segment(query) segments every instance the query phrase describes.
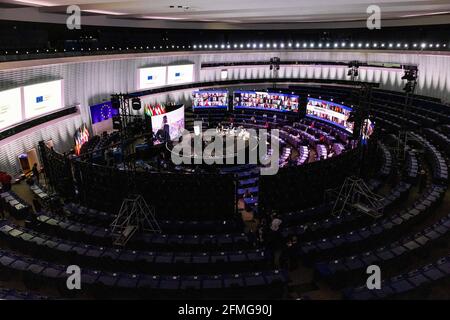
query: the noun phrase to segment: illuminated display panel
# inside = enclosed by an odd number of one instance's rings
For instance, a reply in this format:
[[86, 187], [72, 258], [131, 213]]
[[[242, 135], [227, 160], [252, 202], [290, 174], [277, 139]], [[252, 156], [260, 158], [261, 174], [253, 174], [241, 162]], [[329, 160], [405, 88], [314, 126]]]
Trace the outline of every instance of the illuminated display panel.
[[166, 85], [166, 77], [167, 67], [151, 67], [147, 68], [140, 68], [138, 72], [139, 72], [139, 79], [138, 88], [139, 90], [143, 89], [147, 89]]
[[22, 121], [22, 111], [21, 92], [21, 88], [15, 88], [10, 90], [0, 91], [0, 130], [7, 128], [16, 124]]
[[347, 106], [324, 100], [312, 98], [308, 98], [308, 101], [306, 111], [306, 115], [309, 117], [319, 119], [331, 123], [352, 133], [354, 124], [347, 121], [353, 108]]
[[193, 82], [194, 80], [194, 66], [193, 64], [189, 64], [187, 65], [183, 65], [169, 66], [167, 70], [167, 83], [168, 85], [172, 85]]
[[57, 80], [55, 81], [41, 83], [33, 85], [26, 86], [23, 88], [24, 92], [25, 119], [29, 119], [37, 117], [54, 111], [63, 108], [62, 80]]

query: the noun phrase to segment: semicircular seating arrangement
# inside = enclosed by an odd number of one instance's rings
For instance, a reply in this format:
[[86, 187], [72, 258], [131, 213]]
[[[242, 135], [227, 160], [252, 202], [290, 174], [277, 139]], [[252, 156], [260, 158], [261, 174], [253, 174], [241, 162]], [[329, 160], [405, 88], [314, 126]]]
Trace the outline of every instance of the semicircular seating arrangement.
[[[293, 259], [300, 261], [303, 268], [312, 271], [311, 283], [319, 282], [346, 299], [378, 299], [414, 296], [415, 292], [429, 288], [450, 277], [449, 257], [436, 257], [434, 251], [447, 248], [450, 226], [450, 214], [442, 212], [447, 203], [448, 168], [450, 117], [426, 107], [435, 105], [418, 98], [405, 116], [401, 107], [400, 95], [375, 89], [373, 104], [375, 124], [381, 133], [374, 142], [373, 173], [367, 175], [365, 182], [369, 189], [382, 197], [383, 217], [376, 219], [360, 212], [348, 211], [332, 216], [334, 202], [324, 197], [313, 205], [287, 211], [280, 203], [291, 199], [279, 199], [281, 209], [275, 214], [282, 221], [278, 228], [283, 246], [296, 238], [295, 251], [281, 252], [265, 239], [260, 241], [254, 231], [249, 231], [249, 222], [235, 216], [222, 219], [183, 219], [181, 214], [157, 220], [162, 232], [137, 234], [124, 248], [112, 245], [115, 235], [110, 227], [117, 214], [86, 206], [73, 199], [66, 199], [60, 211], [53, 211], [46, 207], [38, 212], [21, 216], [10, 214], [19, 220], [2, 220], [0, 224], [0, 276], [22, 280], [31, 292], [42, 287], [56, 289], [61, 297], [80, 297], [65, 288], [67, 265], [76, 264], [82, 268], [82, 283], [93, 297], [129, 297], [158, 299], [191, 297], [200, 298], [286, 298], [295, 286], [296, 272], [286, 260]], [[339, 163], [339, 156], [351, 149], [349, 134], [327, 123], [307, 118], [291, 120], [252, 113], [235, 113], [233, 123], [248, 128], [264, 128], [267, 122], [275, 128], [279, 128], [280, 166], [287, 170], [300, 166], [311, 170], [310, 174], [320, 173], [320, 162]], [[220, 169], [224, 173], [232, 173], [236, 180], [236, 198], [255, 208], [255, 216], [250, 224], [268, 218], [257, 211], [260, 196], [259, 168], [253, 164]], [[366, 268], [372, 265], [378, 265], [384, 273], [381, 290], [370, 290], [364, 285], [367, 278]], [[404, 121], [419, 129], [408, 132], [405, 151], [402, 156], [396, 148], [399, 144], [398, 131]], [[45, 295], [30, 294], [0, 289], [0, 294], [11, 299], [46, 299]], [[44, 204], [54, 196], [38, 184], [30, 185], [30, 192]], [[2, 195], [3, 201], [27, 204], [15, 191]], [[96, 139], [87, 149], [94, 152], [105, 143], [105, 139]], [[207, 122], [229, 123], [225, 114], [211, 117]]]

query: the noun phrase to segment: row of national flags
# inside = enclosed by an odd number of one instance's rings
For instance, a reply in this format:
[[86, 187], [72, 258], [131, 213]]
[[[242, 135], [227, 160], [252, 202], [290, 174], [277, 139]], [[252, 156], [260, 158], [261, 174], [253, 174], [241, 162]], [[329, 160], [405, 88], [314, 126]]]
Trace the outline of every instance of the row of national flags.
[[144, 112], [146, 115], [151, 117], [152, 116], [161, 115], [166, 113], [166, 107], [162, 104], [157, 104], [153, 106], [149, 104], [145, 104], [144, 107]]
[[83, 124], [76, 132], [74, 136], [75, 144], [74, 149], [75, 153], [77, 156], [80, 155], [82, 145], [86, 143], [89, 139], [89, 132], [85, 123], [83, 123]]

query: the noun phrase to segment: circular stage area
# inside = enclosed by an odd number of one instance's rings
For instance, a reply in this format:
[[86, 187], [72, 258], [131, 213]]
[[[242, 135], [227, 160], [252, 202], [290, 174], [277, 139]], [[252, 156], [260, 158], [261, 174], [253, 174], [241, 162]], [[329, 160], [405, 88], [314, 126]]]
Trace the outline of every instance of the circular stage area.
[[[177, 159], [186, 165], [193, 164], [197, 165], [202, 164], [208, 165], [212, 164], [221, 165], [250, 164], [259, 164], [255, 161], [251, 163], [253, 158], [257, 159], [258, 149], [260, 141], [257, 130], [244, 128], [244, 126], [234, 127], [225, 127], [221, 126], [214, 129], [209, 129], [202, 132], [199, 130], [183, 135], [178, 141], [174, 142], [166, 143], [166, 148], [171, 154], [172, 160], [177, 161]], [[261, 141], [265, 145], [266, 141]]]

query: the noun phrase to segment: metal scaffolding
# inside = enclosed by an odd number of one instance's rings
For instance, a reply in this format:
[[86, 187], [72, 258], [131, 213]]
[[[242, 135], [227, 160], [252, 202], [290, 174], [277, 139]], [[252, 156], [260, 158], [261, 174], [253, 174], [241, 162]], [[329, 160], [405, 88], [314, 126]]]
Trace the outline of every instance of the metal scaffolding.
[[112, 232], [114, 237], [113, 242], [114, 245], [125, 246], [132, 237], [138, 232], [157, 233], [161, 233], [160, 227], [155, 217], [155, 211], [154, 207], [148, 205], [145, 200], [141, 195], [133, 195], [128, 198], [124, 199], [117, 217], [111, 224]]
[[347, 177], [342, 186], [335, 189], [327, 190], [326, 195], [327, 199], [334, 202], [332, 213], [333, 216], [340, 216], [345, 212], [357, 212], [369, 215], [374, 218], [382, 217], [384, 208], [383, 201], [383, 197], [374, 193], [361, 178], [355, 177]]

